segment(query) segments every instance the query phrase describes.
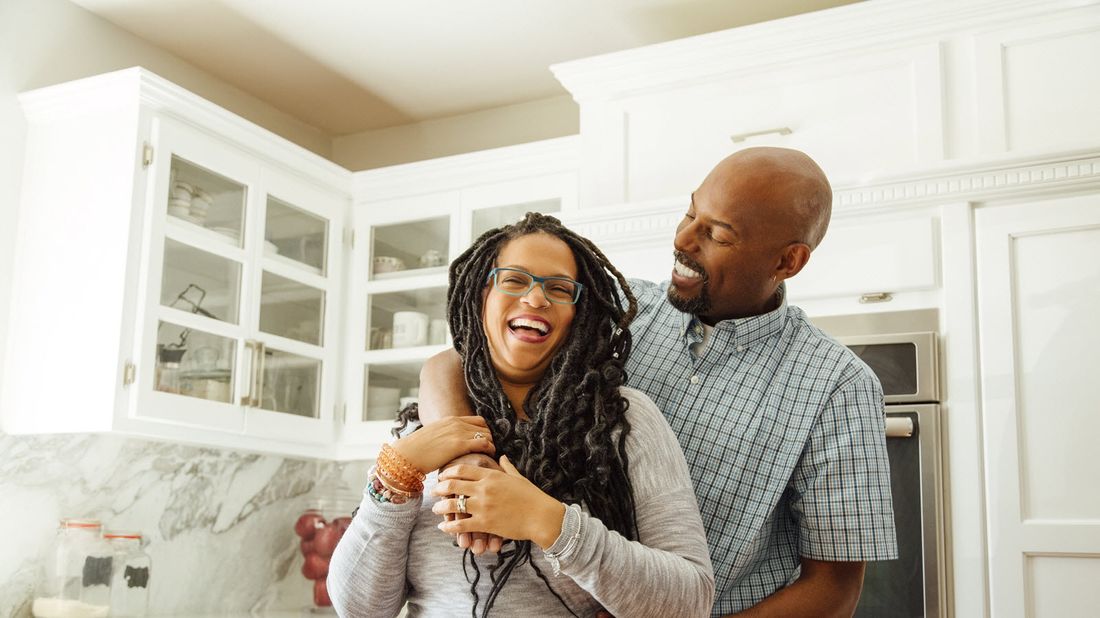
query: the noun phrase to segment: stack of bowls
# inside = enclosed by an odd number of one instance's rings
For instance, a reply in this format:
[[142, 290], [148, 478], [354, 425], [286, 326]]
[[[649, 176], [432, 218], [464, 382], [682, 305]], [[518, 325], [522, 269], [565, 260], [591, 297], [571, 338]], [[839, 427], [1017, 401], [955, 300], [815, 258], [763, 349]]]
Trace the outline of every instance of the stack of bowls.
[[183, 182], [176, 182], [170, 191], [170, 195], [168, 203], [168, 214], [177, 217], [186, 219], [190, 218], [191, 205], [193, 196], [193, 188], [190, 184]]

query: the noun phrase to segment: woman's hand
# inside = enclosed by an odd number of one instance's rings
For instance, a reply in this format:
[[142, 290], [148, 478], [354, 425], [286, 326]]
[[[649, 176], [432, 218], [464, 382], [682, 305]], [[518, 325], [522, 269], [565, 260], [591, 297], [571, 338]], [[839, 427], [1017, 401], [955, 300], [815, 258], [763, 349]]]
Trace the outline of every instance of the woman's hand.
[[426, 474], [436, 470], [457, 457], [470, 453], [483, 453], [492, 456], [495, 452], [490, 432], [484, 419], [478, 416], [446, 418], [422, 427], [392, 444], [394, 450], [420, 471]]
[[[511, 463], [505, 455], [499, 460], [503, 472], [465, 465], [460, 465], [446, 470], [439, 475], [440, 481], [431, 492], [438, 496], [465, 496], [465, 511], [471, 517], [442, 522], [438, 528], [450, 534], [469, 532], [484, 532], [516, 540], [532, 540], [544, 549], [551, 546], [560, 535], [566, 507], [560, 502], [543, 492], [524, 477]], [[433, 512], [443, 515], [459, 513], [459, 498], [446, 498], [433, 505]]]
[[[474, 554], [479, 556], [487, 551], [491, 553], [499, 553], [503, 544], [503, 539], [498, 536], [480, 532], [462, 533], [457, 535], [457, 543], [459, 547], [465, 549], [469, 548]], [[459, 457], [441, 467], [441, 471], [453, 466], [465, 464], [493, 470], [502, 470], [499, 464], [489, 456], [478, 453], [471, 453]], [[444, 520], [449, 521], [469, 517], [466, 515], [460, 515], [446, 514]]]

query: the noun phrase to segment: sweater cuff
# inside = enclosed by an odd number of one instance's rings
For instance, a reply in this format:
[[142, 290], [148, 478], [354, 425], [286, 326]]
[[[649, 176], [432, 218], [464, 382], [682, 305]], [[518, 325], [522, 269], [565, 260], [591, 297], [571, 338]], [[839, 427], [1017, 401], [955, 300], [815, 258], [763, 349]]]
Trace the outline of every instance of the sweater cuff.
[[580, 507], [575, 504], [566, 505], [562, 526], [562, 530], [557, 540], [548, 548], [544, 550], [544, 556], [552, 566], [554, 575], [559, 576], [561, 571], [560, 560], [567, 560], [574, 554], [580, 545], [580, 541], [583, 531], [583, 519]]

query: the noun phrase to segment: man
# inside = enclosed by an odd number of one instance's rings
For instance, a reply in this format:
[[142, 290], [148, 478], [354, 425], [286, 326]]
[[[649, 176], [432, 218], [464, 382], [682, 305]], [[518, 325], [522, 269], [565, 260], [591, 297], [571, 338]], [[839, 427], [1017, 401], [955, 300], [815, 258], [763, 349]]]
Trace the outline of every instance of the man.
[[[676, 433], [689, 465], [708, 538], [717, 586], [713, 615], [774, 616], [851, 615], [858, 601], [866, 561], [897, 558], [881, 389], [875, 376], [851, 352], [810, 325], [801, 309], [786, 304], [784, 280], [798, 275], [825, 234], [831, 210], [831, 188], [822, 170], [806, 154], [788, 149], [758, 148], [739, 151], [717, 164], [696, 191], [674, 239], [674, 267], [667, 288], [643, 281], [630, 282], [641, 309], [633, 325], [634, 347], [627, 369], [630, 384], [655, 400]], [[425, 419], [464, 406], [461, 370], [453, 353], [444, 353], [426, 363], [421, 395]]]

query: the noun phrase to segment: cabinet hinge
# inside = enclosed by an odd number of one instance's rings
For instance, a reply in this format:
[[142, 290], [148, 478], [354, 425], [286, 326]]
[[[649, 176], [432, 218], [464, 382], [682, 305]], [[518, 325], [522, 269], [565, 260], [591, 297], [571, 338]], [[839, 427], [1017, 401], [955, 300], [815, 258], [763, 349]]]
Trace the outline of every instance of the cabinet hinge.
[[123, 387], [128, 386], [134, 383], [136, 376], [136, 366], [131, 362], [125, 362], [123, 374]]
[[144, 142], [142, 150], [142, 165], [143, 169], [148, 167], [152, 164], [154, 155], [154, 148], [148, 142]]
[[355, 242], [355, 232], [353, 228], [345, 228], [343, 236], [344, 242], [345, 245], [350, 248], [354, 248]]

